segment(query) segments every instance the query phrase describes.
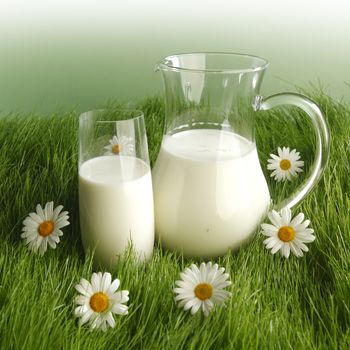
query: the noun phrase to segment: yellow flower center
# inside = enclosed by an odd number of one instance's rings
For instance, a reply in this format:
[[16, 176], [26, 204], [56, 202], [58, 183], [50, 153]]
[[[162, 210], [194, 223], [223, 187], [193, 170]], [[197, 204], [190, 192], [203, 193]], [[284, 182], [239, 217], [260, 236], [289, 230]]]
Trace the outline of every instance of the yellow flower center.
[[203, 301], [211, 298], [213, 291], [213, 289], [211, 285], [206, 283], [201, 283], [196, 286], [194, 290], [195, 296], [199, 299]]
[[109, 304], [109, 299], [107, 295], [105, 293], [101, 292], [96, 292], [98, 293], [93, 294], [90, 299], [90, 307], [91, 307], [93, 311], [100, 313], [103, 312], [108, 308]]
[[121, 152], [121, 146], [120, 144], [116, 144], [112, 146], [112, 152], [117, 155]]
[[39, 225], [38, 230], [39, 235], [40, 235], [43, 237], [49, 236], [54, 230], [54, 222], [50, 220], [45, 220], [47, 221], [44, 221]]
[[285, 171], [290, 169], [291, 167], [291, 162], [287, 159], [282, 159], [279, 164], [280, 164], [280, 168], [283, 170], [285, 170]]
[[295, 235], [295, 231], [292, 227], [288, 226], [283, 226], [279, 228], [278, 232], [278, 236], [280, 240], [284, 242], [288, 242], [294, 239]]

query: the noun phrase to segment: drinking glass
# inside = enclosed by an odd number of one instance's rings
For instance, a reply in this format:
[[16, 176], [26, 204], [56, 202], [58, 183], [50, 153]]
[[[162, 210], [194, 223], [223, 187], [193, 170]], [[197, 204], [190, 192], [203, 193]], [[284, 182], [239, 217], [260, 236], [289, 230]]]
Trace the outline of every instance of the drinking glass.
[[154, 243], [154, 215], [152, 181], [148, 152], [147, 139], [143, 113], [136, 110], [94, 110], [80, 114], [79, 127], [79, 206], [81, 233], [84, 250], [90, 249], [94, 250], [94, 263], [109, 267], [117, 263], [119, 256], [130, 246], [140, 261], [145, 261], [151, 257]]

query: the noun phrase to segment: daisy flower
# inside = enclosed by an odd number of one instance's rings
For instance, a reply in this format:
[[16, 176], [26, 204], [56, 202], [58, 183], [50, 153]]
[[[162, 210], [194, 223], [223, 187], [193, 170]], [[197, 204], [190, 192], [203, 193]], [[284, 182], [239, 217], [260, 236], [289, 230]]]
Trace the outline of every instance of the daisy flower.
[[290, 151], [289, 147], [283, 147], [282, 150], [279, 146], [278, 151], [278, 155], [270, 154], [272, 158], [268, 160], [267, 170], [273, 170], [271, 177], [278, 181], [292, 180], [292, 176], [295, 177], [298, 173], [304, 171], [300, 168], [304, 166], [304, 162], [300, 160], [300, 153], [294, 149]]
[[104, 147], [107, 151], [104, 155], [134, 155], [135, 151], [135, 148], [133, 140], [131, 137], [121, 136], [118, 138], [117, 136], [113, 136], [113, 138], [109, 140], [110, 144]]
[[105, 273], [98, 272], [92, 274], [91, 283], [82, 277], [80, 283], [75, 286], [75, 288], [80, 294], [75, 299], [75, 303], [78, 305], [74, 312], [77, 317], [81, 317], [80, 322], [80, 326], [88, 322], [89, 322], [92, 329], [96, 329], [100, 328], [104, 331], [107, 331], [108, 325], [113, 328], [116, 323], [113, 314], [125, 315], [128, 314], [128, 306], [124, 305], [129, 299], [129, 291], [125, 290], [116, 292], [119, 287], [120, 283], [119, 279], [112, 280], [111, 274], [107, 272]]
[[292, 217], [291, 210], [287, 208], [282, 209], [280, 214], [274, 210], [269, 213], [268, 216], [272, 224], [267, 224], [265, 223], [261, 225], [262, 229], [262, 234], [268, 237], [263, 243], [265, 244], [267, 249], [271, 249], [271, 253], [274, 254], [280, 250], [282, 256], [288, 258], [290, 254], [290, 251], [298, 257], [303, 257], [303, 251], [306, 252], [309, 250], [305, 243], [309, 243], [315, 241], [315, 236], [311, 234], [315, 231], [308, 227], [310, 223], [310, 220], [304, 220], [304, 213], [299, 213], [293, 220]]
[[46, 252], [48, 244], [53, 250], [60, 241], [59, 237], [63, 235], [61, 229], [69, 224], [68, 219], [69, 219], [68, 212], [66, 211], [61, 212], [64, 206], [60, 205], [55, 208], [53, 201], [46, 203], [44, 210], [39, 203], [36, 208], [36, 213], [32, 212], [27, 216], [23, 222], [23, 225], [21, 237], [26, 240], [26, 244], [28, 244], [29, 249], [35, 252], [39, 252], [41, 256]]
[[228, 273], [224, 273], [225, 269], [223, 267], [219, 268], [217, 264], [212, 265], [210, 261], [207, 264], [202, 263], [199, 268], [193, 263], [190, 268], [186, 268], [183, 272], [180, 273], [181, 279], [175, 282], [176, 288], [174, 288], [174, 292], [176, 295], [175, 300], [179, 301], [178, 306], [183, 307], [185, 311], [191, 309], [191, 314], [193, 315], [201, 308], [205, 316], [208, 316], [215, 304], [223, 304], [227, 298], [231, 295], [231, 293], [223, 289], [232, 283], [226, 279], [230, 278]]

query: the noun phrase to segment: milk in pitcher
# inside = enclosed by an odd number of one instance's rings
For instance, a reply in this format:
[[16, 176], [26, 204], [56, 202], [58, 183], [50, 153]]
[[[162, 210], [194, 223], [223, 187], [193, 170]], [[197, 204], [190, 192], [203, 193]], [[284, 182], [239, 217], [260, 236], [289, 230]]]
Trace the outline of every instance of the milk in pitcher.
[[230, 249], [236, 249], [254, 232], [267, 210], [270, 203], [270, 196], [266, 181], [260, 166], [255, 143], [250, 141], [239, 135], [229, 131], [210, 129], [192, 129], [164, 136], [158, 158], [153, 171], [153, 179], [156, 233], [165, 247], [182, 251], [185, 255], [202, 257], [223, 255]]

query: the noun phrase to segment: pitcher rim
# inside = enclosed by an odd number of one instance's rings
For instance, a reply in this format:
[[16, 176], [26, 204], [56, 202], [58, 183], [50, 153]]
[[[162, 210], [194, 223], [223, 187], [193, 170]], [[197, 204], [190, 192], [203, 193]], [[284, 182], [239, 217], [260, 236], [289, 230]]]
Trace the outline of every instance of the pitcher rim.
[[[185, 53], [180, 53], [169, 55], [165, 57], [158, 61], [155, 67], [156, 71], [163, 68], [168, 69], [175, 71], [199, 72], [206, 73], [242, 73], [257, 72], [261, 71], [265, 69], [269, 66], [269, 62], [265, 59], [259, 56], [248, 54], [243, 53], [227, 52], [183, 52]], [[176, 66], [172, 66], [168, 64], [170, 58], [182, 56], [186, 56], [189, 55], [218, 55], [235, 57], [244, 58], [252, 60], [255, 59], [261, 62], [255, 67], [229, 68], [207, 68], [203, 69], [191, 68], [187, 68]]]

